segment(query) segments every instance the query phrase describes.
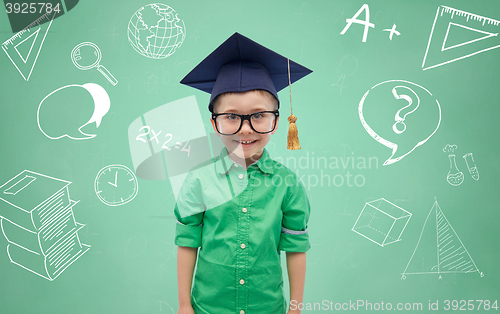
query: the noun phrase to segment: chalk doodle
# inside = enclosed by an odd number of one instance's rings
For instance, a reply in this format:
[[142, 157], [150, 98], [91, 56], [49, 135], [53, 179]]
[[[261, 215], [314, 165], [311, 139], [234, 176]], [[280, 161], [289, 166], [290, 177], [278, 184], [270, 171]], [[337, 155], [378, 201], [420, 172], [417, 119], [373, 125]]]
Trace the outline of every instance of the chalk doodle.
[[[2, 44], [2, 48], [21, 75], [27, 81], [29, 80], [38, 58], [44, 42], [50, 28], [53, 20], [57, 12], [54, 11], [46, 13], [22, 30]], [[47, 26], [39, 26], [48, 20], [50, 20]]]
[[73, 63], [78, 69], [85, 70], [91, 69], [96, 67], [99, 72], [114, 86], [119, 82], [116, 79], [104, 66], [100, 65], [100, 63], [102, 56], [101, 52], [98, 46], [91, 42], [83, 42], [74, 47], [71, 53], [71, 59]]
[[340, 86], [340, 96], [343, 90], [348, 85], [344, 85], [344, 81], [349, 77], [353, 75], [358, 70], [359, 64], [358, 60], [355, 56], [350, 54], [345, 54], [341, 59], [337, 68], [337, 75], [339, 75], [337, 82], [332, 84], [332, 86]]
[[449, 154], [450, 167], [449, 171], [447, 175], [447, 179], [448, 183], [454, 186], [458, 186], [462, 184], [464, 180], [464, 176], [462, 171], [459, 170], [456, 164], [456, 159], [454, 154]]
[[365, 203], [364, 207], [351, 230], [357, 233], [371, 241], [383, 247], [387, 245], [401, 240], [401, 236], [405, 229], [412, 215], [411, 213], [400, 207], [390, 202], [383, 198], [377, 200]]
[[[392, 150], [391, 156], [384, 162], [384, 166], [397, 162], [425, 143], [433, 136], [438, 129], [441, 121], [441, 108], [439, 103], [428, 90], [421, 86], [411, 82], [402, 80], [391, 80], [377, 84], [365, 93], [360, 102], [358, 108], [359, 117], [362, 125], [373, 139]], [[404, 106], [396, 111], [394, 104], [400, 104], [404, 100]]]
[[396, 36], [402, 35], [399, 33], [401, 32], [396, 31], [396, 24], [393, 24], [392, 28], [390, 29], [385, 29], [382, 31], [387, 31], [391, 32], [389, 34], [389, 38], [392, 42], [393, 35], [396, 34]]
[[443, 5], [438, 7], [429, 38], [422, 65], [423, 70], [434, 68], [460, 60], [490, 50], [500, 47], [500, 39], [498, 36], [500, 21], [479, 15], [456, 9]]
[[[349, 30], [353, 23], [364, 25], [364, 29], [363, 33], [362, 42], [366, 42], [368, 34], [369, 28], [375, 28], [375, 24], [370, 22], [370, 13], [368, 4], [364, 4], [351, 18], [346, 18], [346, 25], [340, 34], [343, 35]], [[389, 32], [389, 39], [392, 41], [394, 33], [398, 37], [402, 34], [396, 30], [396, 24], [393, 24], [392, 29], [382, 29]], [[358, 19], [359, 15], [364, 11], [365, 13], [365, 20]]]
[[128, 36], [129, 42], [138, 53], [149, 58], [157, 59], [166, 58], [173, 54], [182, 44], [186, 35], [186, 29], [183, 21], [178, 16], [176, 11], [167, 5], [159, 3], [145, 5], [137, 10], [131, 18], [128, 25]]
[[474, 161], [472, 153], [468, 153], [463, 156], [463, 158], [464, 158], [470, 174], [475, 181], [479, 180], [479, 173], [477, 169], [477, 167]]
[[[396, 86], [392, 89], [392, 93], [395, 99], [401, 99], [406, 100], [408, 104], [402, 108], [397, 111], [395, 115], [395, 121], [396, 121], [393, 125], [393, 131], [397, 134], [403, 133], [406, 129], [406, 125], [404, 122], [407, 116], [411, 114], [417, 110], [420, 104], [420, 100], [417, 94], [410, 88], [406, 86]], [[399, 89], [399, 94], [397, 93]], [[408, 94], [413, 96], [406, 95]], [[416, 102], [413, 100], [416, 99]]]
[[456, 232], [448, 220], [443, 213], [437, 201], [435, 201], [425, 221], [419, 238], [413, 253], [402, 275], [401, 279], [405, 280], [407, 275], [437, 274], [441, 280], [441, 274], [452, 273], [479, 273], [482, 278], [484, 275], [478, 268]]
[[125, 204], [133, 200], [136, 196], [138, 192], [138, 182], [136, 176], [128, 167], [121, 165], [109, 165], [100, 170], [95, 179], [94, 186], [95, 192], [99, 199], [105, 204], [109, 206], [117, 206]]
[[[458, 169], [456, 162], [456, 156], [454, 153], [457, 149], [457, 145], [453, 145], [447, 144], [443, 150], [444, 153], [449, 153], [448, 158], [449, 158], [450, 168], [447, 175], [447, 182], [454, 186], [458, 186], [462, 184], [464, 180], [464, 176], [463, 172]], [[463, 156], [467, 167], [471, 176], [475, 181], [479, 181], [479, 173], [475, 162], [472, 153], [468, 153]]]
[[71, 200], [68, 187], [71, 182], [51, 177], [25, 169], [0, 187], [0, 223], [3, 234], [8, 242], [7, 253], [11, 262], [44, 278], [53, 281], [68, 267], [89, 250], [90, 246], [81, 243], [77, 232], [85, 226], [76, 222], [73, 213], [73, 208], [79, 201]]
[[[110, 109], [110, 100], [108, 95], [104, 88], [97, 84], [92, 83], [88, 83], [83, 85], [68, 85], [57, 89], [46, 96], [40, 103], [37, 112], [37, 121], [40, 131], [47, 137], [52, 140], [67, 137], [74, 140], [83, 140], [92, 138], [96, 136], [95, 134], [87, 134], [81, 129], [94, 122], [98, 128], [101, 123], [102, 119]], [[88, 119], [85, 115], [89, 113], [93, 111], [91, 118], [86, 123], [82, 122]], [[84, 116], [82, 121], [79, 119]], [[79, 121], [72, 121], [76, 119]]]
[[[369, 7], [368, 4], [364, 4], [354, 15], [351, 19], [346, 19], [346, 25], [340, 34], [344, 35], [349, 28], [350, 28], [353, 23], [364, 25], [364, 30], [362, 40], [362, 42], [366, 42], [369, 28], [375, 28], [375, 25], [369, 21], [370, 19]], [[364, 10], [365, 12], [365, 20], [359, 20], [358, 17]]]
[[[145, 143], [155, 140], [157, 145], [161, 142], [157, 137], [162, 133], [162, 129], [158, 132], [157, 132], [149, 126], [146, 125], [141, 127], [137, 132], [145, 131], [145, 133], [140, 133], [136, 138], [137, 141], [141, 141]], [[188, 146], [189, 140], [184, 143], [178, 142], [173, 146], [176, 149], [187, 152], [187, 157], [189, 157], [191, 146]], [[173, 136], [171, 133], [166, 133], [164, 137], [168, 139], [162, 144], [161, 148], [170, 151], [172, 148], [167, 144], [172, 140]]]

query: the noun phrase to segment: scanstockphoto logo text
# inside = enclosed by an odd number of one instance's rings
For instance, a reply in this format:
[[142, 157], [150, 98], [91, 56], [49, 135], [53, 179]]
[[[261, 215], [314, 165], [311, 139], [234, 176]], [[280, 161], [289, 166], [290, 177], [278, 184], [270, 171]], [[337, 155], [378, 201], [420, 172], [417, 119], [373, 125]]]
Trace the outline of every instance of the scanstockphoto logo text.
[[[379, 161], [377, 157], [356, 156], [353, 152], [350, 156], [329, 156], [326, 154], [317, 154], [307, 151], [304, 156], [299, 157], [289, 156], [284, 158], [279, 156], [272, 158], [294, 172], [305, 188], [309, 191], [313, 188], [320, 187], [363, 187], [366, 183], [366, 175], [369, 170], [379, 168]], [[278, 176], [273, 176], [271, 180], [265, 180], [259, 184], [264, 184], [269, 186], [274, 185], [287, 184], [294, 178], [282, 178]]]
[[[367, 300], [348, 300], [350, 301], [341, 303], [328, 300], [324, 300], [320, 303], [299, 303], [295, 300], [291, 300], [290, 305], [291, 310], [311, 311], [309, 310], [322, 311], [368, 311], [368, 312], [389, 310], [406, 311], [420, 311], [424, 310], [424, 304], [420, 302], [406, 303], [393, 303], [381, 301], [379, 302], [370, 302]], [[428, 306], [428, 310], [438, 310], [438, 301], [432, 304], [429, 299]]]

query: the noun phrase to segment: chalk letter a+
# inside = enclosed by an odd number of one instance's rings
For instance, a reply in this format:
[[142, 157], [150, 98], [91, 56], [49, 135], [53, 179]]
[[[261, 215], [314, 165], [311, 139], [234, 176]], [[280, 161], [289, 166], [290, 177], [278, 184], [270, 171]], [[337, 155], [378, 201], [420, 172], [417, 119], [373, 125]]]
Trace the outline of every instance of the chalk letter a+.
[[[347, 24], [340, 34], [343, 35], [349, 29], [353, 22], [354, 23], [365, 25], [365, 27], [362, 42], [366, 42], [369, 27], [375, 28], [374, 24], [369, 22], [369, 6], [366, 4], [364, 4], [351, 19], [346, 19]], [[365, 20], [359, 20], [356, 18], [360, 15], [363, 10], [365, 10]]]

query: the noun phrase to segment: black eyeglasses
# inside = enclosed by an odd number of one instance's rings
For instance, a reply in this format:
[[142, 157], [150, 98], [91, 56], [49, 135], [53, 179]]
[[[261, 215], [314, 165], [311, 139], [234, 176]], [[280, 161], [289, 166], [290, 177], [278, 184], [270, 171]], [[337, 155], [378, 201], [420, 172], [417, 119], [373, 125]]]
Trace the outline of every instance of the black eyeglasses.
[[262, 134], [269, 133], [274, 131], [279, 115], [279, 111], [261, 111], [246, 115], [231, 113], [224, 113], [212, 114], [212, 119], [215, 123], [217, 132], [223, 135], [233, 135], [240, 131], [244, 120], [248, 120], [251, 128], [256, 132]]

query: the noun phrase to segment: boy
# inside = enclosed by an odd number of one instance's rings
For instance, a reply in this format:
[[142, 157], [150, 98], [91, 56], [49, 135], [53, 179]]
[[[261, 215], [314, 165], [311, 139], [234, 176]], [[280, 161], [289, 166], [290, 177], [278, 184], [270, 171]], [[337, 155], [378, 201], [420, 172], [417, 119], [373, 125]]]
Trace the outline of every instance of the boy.
[[[283, 295], [283, 282], [280, 258], [280, 250], [286, 251], [287, 265], [290, 287], [290, 299], [302, 304], [305, 276], [306, 252], [310, 247], [307, 230], [310, 209], [305, 190], [293, 172], [271, 159], [265, 147], [278, 125], [279, 115], [279, 101], [276, 91], [288, 86], [287, 59], [239, 34], [235, 33], [186, 76], [181, 83], [212, 93], [208, 109], [212, 112], [212, 125], [225, 146], [219, 157], [192, 170], [187, 176], [179, 195], [174, 212], [177, 220], [175, 242], [178, 247], [177, 259], [178, 271], [179, 313], [230, 314], [277, 314], [286, 313], [286, 302]], [[290, 61], [292, 81], [296, 81], [312, 71]], [[195, 263], [197, 267], [192, 294], [191, 287]], [[287, 313], [301, 313], [291, 310]]]

